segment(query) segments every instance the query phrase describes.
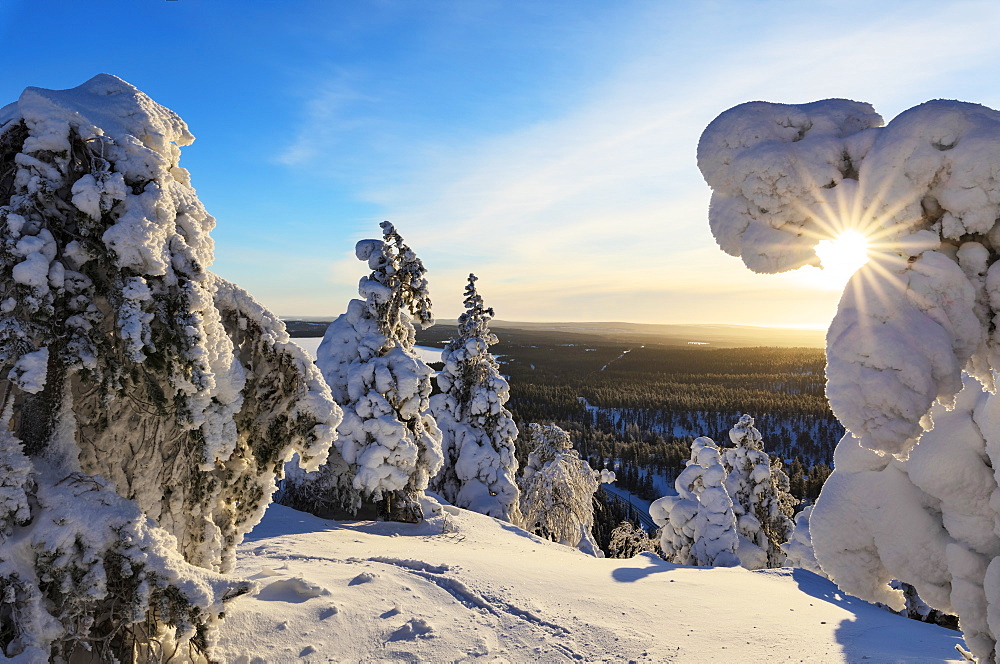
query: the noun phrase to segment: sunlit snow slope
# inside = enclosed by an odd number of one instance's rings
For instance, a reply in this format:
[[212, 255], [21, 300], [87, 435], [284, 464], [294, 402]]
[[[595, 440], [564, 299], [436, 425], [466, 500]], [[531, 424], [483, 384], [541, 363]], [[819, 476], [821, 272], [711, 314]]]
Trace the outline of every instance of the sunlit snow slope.
[[957, 661], [958, 633], [898, 617], [854, 598], [844, 597], [826, 580], [802, 570], [752, 571], [679, 567], [649, 555], [626, 560], [592, 558], [570, 548], [547, 542], [487, 517], [430, 501], [425, 506], [425, 524], [327, 521], [275, 504], [240, 548], [237, 573], [257, 579], [261, 589], [253, 596], [234, 600], [222, 629], [221, 654], [230, 663], [303, 661], [314, 662], [536, 662], [585, 661], [642, 662], [926, 662]]

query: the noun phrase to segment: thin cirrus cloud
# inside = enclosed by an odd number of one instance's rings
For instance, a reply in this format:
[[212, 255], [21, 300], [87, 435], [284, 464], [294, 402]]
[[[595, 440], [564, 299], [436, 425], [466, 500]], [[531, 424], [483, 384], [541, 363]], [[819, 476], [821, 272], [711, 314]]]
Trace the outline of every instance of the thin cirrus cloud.
[[[807, 278], [754, 275], [716, 248], [706, 224], [708, 193], [695, 164], [696, 140], [707, 123], [726, 108], [757, 97], [793, 103], [834, 96], [864, 99], [895, 113], [924, 100], [912, 95], [962, 94], [966, 76], [999, 51], [993, 36], [999, 24], [997, 9], [975, 2], [961, 9], [927, 4], [922, 12], [907, 12], [904, 7], [872, 20], [835, 16], [821, 29], [812, 17], [782, 20], [770, 33], [752, 41], [722, 33], [710, 59], [691, 58], [664, 39], [659, 47], [629, 56], [610, 77], [575, 95], [561, 112], [498, 135], [448, 138], [391, 142], [392, 155], [381, 141], [404, 125], [394, 118], [353, 116], [366, 97], [338, 83], [312, 99], [299, 138], [284, 149], [282, 161], [297, 168], [317, 168], [317, 155], [335, 152], [342, 132], [371, 127], [377, 138], [366, 146], [377, 168], [365, 167], [363, 156], [351, 158], [358, 194], [392, 219], [429, 268], [439, 317], [457, 316], [465, 276], [476, 271], [482, 291], [501, 318], [512, 320], [606, 320], [803, 325], [823, 326], [834, 313], [838, 294]], [[338, 281], [350, 273], [357, 276], [344, 288], [349, 291], [365, 268], [347, 257], [328, 270]], [[948, 44], [947, 54], [927, 44]], [[664, 27], [651, 20], [648, 31]]]
[[348, 143], [347, 136], [377, 131], [377, 127], [369, 118], [351, 111], [360, 105], [378, 103], [376, 98], [363, 92], [357, 82], [352, 82], [349, 74], [343, 71], [327, 76], [317, 90], [312, 90], [312, 97], [305, 102], [302, 114], [303, 120], [294, 140], [277, 155], [276, 162], [290, 167], [307, 166], [342, 151], [337, 148]]

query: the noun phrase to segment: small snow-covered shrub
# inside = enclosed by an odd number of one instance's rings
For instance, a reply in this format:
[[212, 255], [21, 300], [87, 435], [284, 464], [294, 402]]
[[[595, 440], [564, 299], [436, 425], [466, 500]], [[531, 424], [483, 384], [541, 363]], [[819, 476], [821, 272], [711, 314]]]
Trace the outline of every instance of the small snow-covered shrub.
[[466, 311], [458, 318], [458, 334], [448, 342], [442, 353], [444, 367], [436, 377], [441, 393], [430, 398], [431, 411], [442, 433], [442, 451], [444, 463], [430, 486], [454, 505], [516, 523], [520, 521], [519, 492], [516, 481], [517, 463], [514, 444], [518, 431], [509, 411], [503, 406], [509, 398], [509, 386], [499, 371], [499, 365], [488, 348], [498, 341], [487, 325], [494, 315], [493, 309], [485, 308], [475, 286], [476, 276], [470, 274], [464, 304]]
[[424, 266], [389, 222], [382, 222], [383, 240], [361, 240], [356, 247], [357, 258], [367, 262], [372, 274], [361, 279], [358, 292], [366, 299], [350, 301], [347, 311], [329, 326], [317, 351], [317, 362], [336, 400], [344, 407], [344, 419], [338, 430], [337, 451], [317, 473], [291, 472], [283, 488], [282, 503], [319, 514], [357, 511], [363, 498], [376, 501], [381, 519], [416, 523], [423, 518], [419, 498], [441, 466], [441, 433], [428, 409], [431, 390], [431, 371], [413, 350], [415, 343], [414, 321], [425, 328], [433, 324]]
[[607, 554], [608, 558], [631, 558], [641, 553], [654, 551], [656, 546], [643, 529], [636, 526], [630, 521], [623, 521], [611, 531], [611, 536]]
[[317, 369], [289, 339], [282, 324], [242, 290], [210, 273], [213, 219], [197, 199], [186, 170], [178, 166], [180, 147], [194, 140], [181, 118], [117, 77], [101, 75], [70, 91], [26, 89], [17, 102], [0, 109], [0, 482], [0, 652], [24, 660], [160, 660], [191, 649], [210, 655], [214, 621], [222, 612], [222, 602], [247, 590], [244, 583], [219, 575], [232, 569], [236, 546], [261, 517], [285, 462], [295, 453], [312, 466], [324, 461], [341, 415]]
[[[650, 506], [650, 515], [661, 528], [660, 539], [661, 549], [667, 560], [681, 564], [700, 565], [733, 564], [727, 553], [734, 552], [742, 566], [748, 569], [780, 567], [785, 557], [781, 547], [791, 534], [792, 524], [790, 517], [794, 501], [788, 490], [788, 478], [781, 468], [780, 461], [771, 459], [763, 450], [762, 437], [750, 415], [743, 415], [729, 433], [734, 447], [721, 449], [708, 437], [693, 440], [691, 458], [674, 483], [678, 495], [661, 498]], [[734, 520], [735, 532], [728, 531], [730, 515]]]

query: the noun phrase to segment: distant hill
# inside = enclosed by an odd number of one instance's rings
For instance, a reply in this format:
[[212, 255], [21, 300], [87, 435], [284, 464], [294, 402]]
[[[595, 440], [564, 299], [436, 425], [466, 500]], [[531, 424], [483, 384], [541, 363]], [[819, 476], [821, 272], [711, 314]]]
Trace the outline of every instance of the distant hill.
[[531, 331], [561, 332], [630, 341], [651, 342], [670, 345], [703, 344], [719, 347], [739, 347], [760, 346], [825, 348], [825, 331], [731, 325], [669, 324], [642, 324], [622, 322], [576, 322], [554, 323], [511, 322], [498, 320], [491, 323], [491, 328], [497, 331], [504, 328]]
[[[824, 348], [826, 334], [820, 330], [811, 330], [730, 325], [668, 324], [642, 324], [622, 322], [566, 322], [546, 323], [493, 320], [490, 327], [499, 334], [506, 330], [541, 333], [550, 338], [554, 333], [570, 335], [582, 341], [587, 338], [642, 343], [656, 343], [666, 345], [705, 345], [722, 348], [763, 346]], [[331, 319], [301, 317], [284, 320], [292, 337], [317, 337], [323, 335]], [[454, 331], [456, 324], [455, 320], [442, 320], [429, 330], [418, 332], [418, 338], [423, 342], [445, 341]]]
[[286, 328], [291, 336], [299, 338], [310, 337], [322, 337], [326, 329], [333, 319], [327, 319], [307, 320], [300, 318], [298, 319], [285, 319]]

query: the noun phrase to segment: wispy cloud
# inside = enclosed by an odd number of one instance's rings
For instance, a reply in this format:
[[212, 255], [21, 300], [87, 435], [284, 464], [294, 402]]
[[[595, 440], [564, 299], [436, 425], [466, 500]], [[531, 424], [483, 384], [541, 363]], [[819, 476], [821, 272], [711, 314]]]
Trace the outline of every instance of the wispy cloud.
[[[440, 316], [456, 316], [466, 274], [479, 273], [482, 290], [501, 317], [510, 319], [643, 320], [653, 322], [819, 323], [832, 316], [837, 294], [819, 293], [800, 278], [754, 276], [716, 248], [707, 227], [708, 192], [695, 166], [696, 141], [705, 125], [725, 108], [754, 98], [798, 102], [833, 96], [860, 98], [897, 112], [924, 99], [910, 97], [941, 86], [950, 93], [949, 78], [1000, 54], [994, 35], [1000, 24], [1000, 13], [991, 5], [976, 3], [961, 8], [927, 4], [919, 13], [900, 8], [869, 21], [862, 16], [831, 16], [818, 25], [816, 15], [776, 19], [769, 34], [756, 37], [728, 29], [717, 36], [711, 59], [692, 59], [691, 39], [645, 39], [660, 30], [677, 34], [670, 10], [647, 14], [638, 43], [659, 45], [634, 54], [562, 113], [505, 134], [410, 146], [395, 145], [393, 180], [370, 172], [357, 174], [362, 195], [385, 211], [428, 265]], [[311, 122], [283, 155], [286, 164], [316, 166], [316, 156], [332, 152], [340, 131], [358, 121], [338, 115], [354, 95], [335, 85], [309, 104]], [[337, 274], [351, 272], [349, 264], [342, 263]], [[928, 48], [928, 44], [948, 44], [947, 49]]]
[[318, 166], [327, 171], [342, 158], [343, 146], [349, 144], [351, 134], [376, 131], [374, 123], [365, 115], [357, 111], [361, 105], [377, 101], [371, 95], [362, 92], [362, 86], [355, 76], [341, 70], [324, 76], [315, 89], [312, 89], [301, 113], [300, 125], [294, 138], [289, 144], [280, 147], [280, 151], [275, 158], [278, 163], [292, 167], [309, 167]]

